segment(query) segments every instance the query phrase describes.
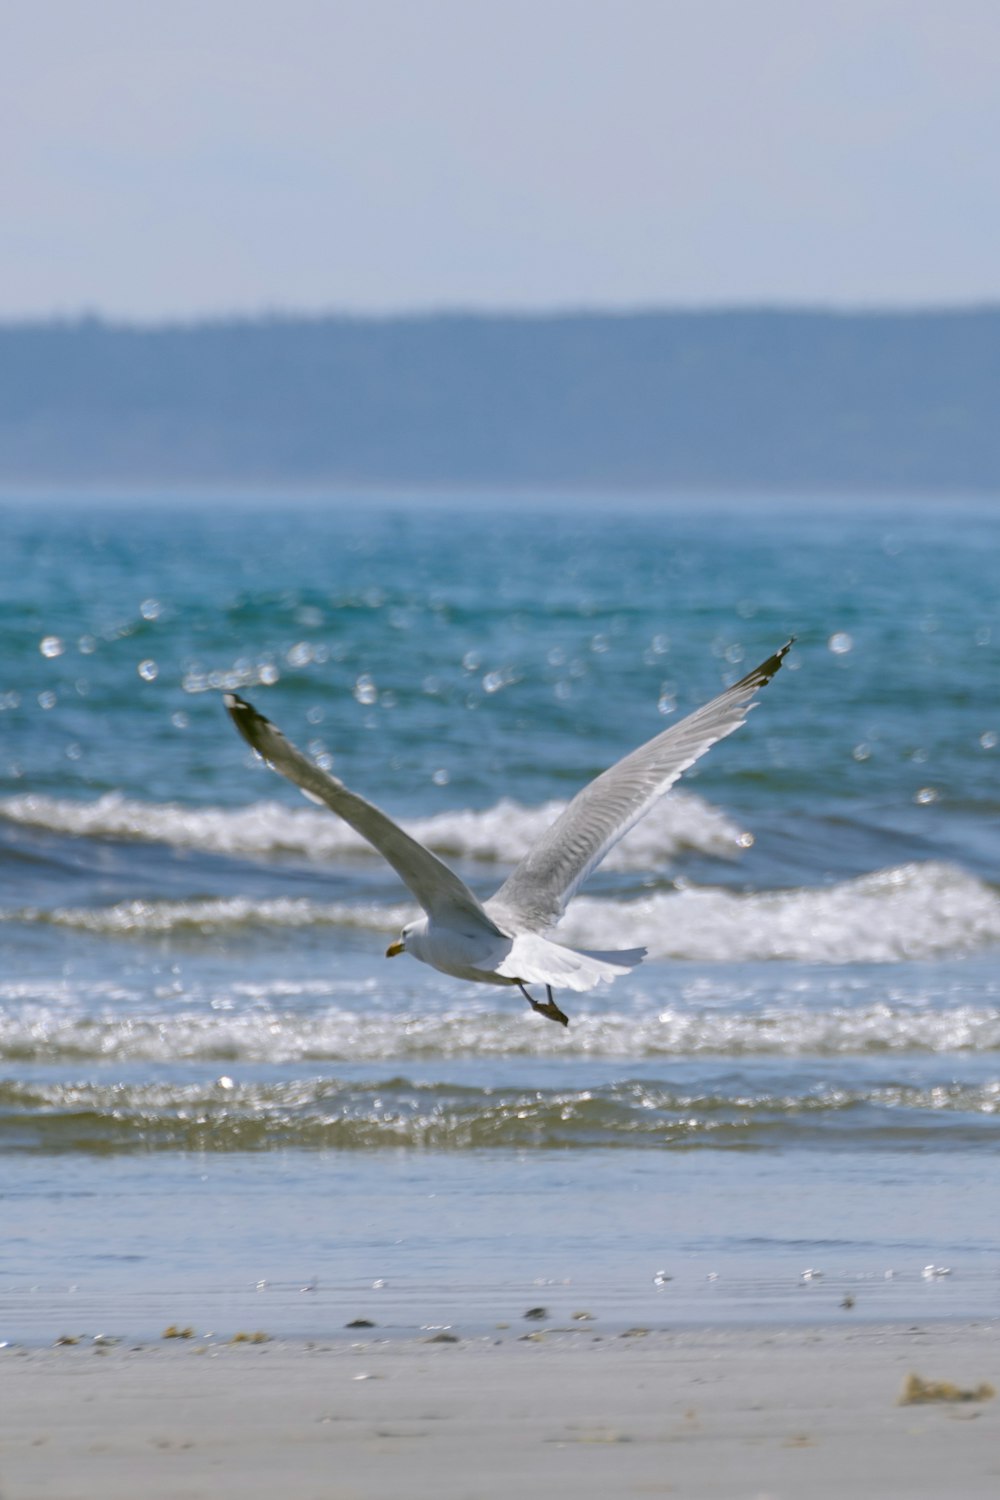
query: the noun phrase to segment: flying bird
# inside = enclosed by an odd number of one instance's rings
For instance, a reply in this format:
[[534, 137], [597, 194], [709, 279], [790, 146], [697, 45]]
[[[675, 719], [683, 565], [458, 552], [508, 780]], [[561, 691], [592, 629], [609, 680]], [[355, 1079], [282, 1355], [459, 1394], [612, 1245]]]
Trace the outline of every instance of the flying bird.
[[[405, 952], [445, 973], [464, 980], [518, 988], [534, 1011], [565, 1027], [569, 1019], [554, 1000], [553, 989], [586, 991], [631, 970], [645, 958], [646, 948], [611, 951], [577, 950], [544, 936], [557, 923], [574, 894], [612, 848], [695, 761], [717, 742], [742, 725], [757, 693], [777, 673], [794, 638], [746, 676], [704, 706], [633, 751], [583, 788], [539, 839], [493, 896], [482, 902], [450, 868], [379, 809], [312, 762], [248, 702], [231, 692], [224, 696], [225, 705], [239, 733], [262, 758], [315, 801], [325, 805], [356, 830], [392, 866], [425, 913], [407, 925], [386, 951], [387, 958]], [[545, 986], [546, 1000], [537, 1000], [527, 986]]]

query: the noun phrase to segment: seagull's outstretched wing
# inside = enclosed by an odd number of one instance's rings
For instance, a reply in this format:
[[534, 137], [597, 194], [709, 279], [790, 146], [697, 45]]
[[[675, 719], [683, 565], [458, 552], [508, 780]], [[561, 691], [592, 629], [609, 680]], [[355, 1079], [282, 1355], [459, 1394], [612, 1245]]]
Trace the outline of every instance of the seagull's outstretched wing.
[[609, 851], [692, 764], [714, 744], [743, 724], [756, 692], [775, 676], [794, 638], [744, 678], [703, 707], [634, 751], [586, 786], [542, 836], [485, 906], [501, 925], [512, 924], [519, 930], [543, 931], [557, 922], [574, 893]]
[[239, 733], [269, 764], [314, 800], [322, 802], [351, 826], [387, 860], [428, 915], [453, 921], [457, 912], [475, 921], [479, 930], [500, 936], [499, 931], [469, 888], [444, 863], [405, 832], [382, 811], [345, 787], [343, 783], [311, 762], [272, 723], [236, 694], [224, 694], [225, 705]]

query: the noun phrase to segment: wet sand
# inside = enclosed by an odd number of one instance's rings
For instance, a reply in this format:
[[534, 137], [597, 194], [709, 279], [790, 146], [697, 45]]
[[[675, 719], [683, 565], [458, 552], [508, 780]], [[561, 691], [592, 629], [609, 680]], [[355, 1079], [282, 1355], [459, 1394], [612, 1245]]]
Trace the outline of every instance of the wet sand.
[[849, 1494], [864, 1500], [938, 1500], [944, 1493], [993, 1500], [1000, 1491], [1000, 1399], [897, 1404], [909, 1373], [966, 1389], [1000, 1383], [1000, 1323], [994, 1322], [616, 1331], [584, 1322], [562, 1330], [540, 1321], [447, 1342], [358, 1330], [329, 1341], [228, 1344], [219, 1339], [0, 1349], [0, 1496], [5, 1500], [174, 1500], [235, 1495], [275, 1500], [495, 1500], [571, 1492], [576, 1497], [672, 1495], [692, 1500], [816, 1500]]

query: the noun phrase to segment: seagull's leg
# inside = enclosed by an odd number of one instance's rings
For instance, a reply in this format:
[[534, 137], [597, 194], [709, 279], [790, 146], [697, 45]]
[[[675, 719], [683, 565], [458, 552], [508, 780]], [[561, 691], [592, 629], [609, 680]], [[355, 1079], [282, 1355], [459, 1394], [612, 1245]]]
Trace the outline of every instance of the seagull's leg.
[[544, 1004], [533, 999], [522, 981], [516, 979], [516, 983], [522, 994], [534, 1011], [545, 1016], [550, 1020], [568, 1027], [568, 1018], [555, 1003], [551, 987], [546, 985], [548, 999]]
[[569, 1023], [568, 1018], [557, 1005], [554, 999], [552, 988], [547, 983], [546, 987], [547, 995], [547, 1004], [544, 1013], [548, 1015], [554, 1020], [562, 1024], [567, 1027]]
[[523, 995], [533, 1010], [540, 1013], [544, 1013], [544, 1009], [540, 1003], [535, 1001], [527, 990], [523, 982], [519, 980], [515, 982]]

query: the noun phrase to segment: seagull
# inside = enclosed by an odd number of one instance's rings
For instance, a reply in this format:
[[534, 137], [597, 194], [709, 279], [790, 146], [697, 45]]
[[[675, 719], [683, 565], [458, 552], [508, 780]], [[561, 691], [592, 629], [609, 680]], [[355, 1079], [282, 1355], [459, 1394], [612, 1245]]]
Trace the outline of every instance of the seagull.
[[[385, 952], [388, 958], [405, 952], [447, 974], [463, 980], [517, 988], [535, 1012], [566, 1027], [569, 1019], [553, 999], [554, 988], [582, 992], [631, 970], [647, 955], [645, 947], [613, 951], [575, 950], [544, 935], [562, 916], [569, 901], [607, 854], [694, 762], [716, 743], [743, 724], [757, 693], [778, 671], [795, 638], [713, 700], [631, 752], [583, 788], [541, 836], [493, 896], [482, 902], [445, 863], [398, 826], [390, 817], [306, 757], [272, 723], [236, 693], [225, 693], [224, 703], [239, 733], [262, 759], [297, 786], [308, 798], [330, 808], [378, 851], [416, 898], [425, 915], [407, 924]], [[545, 986], [546, 1000], [537, 1000], [527, 986]]]

